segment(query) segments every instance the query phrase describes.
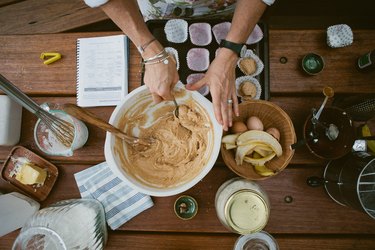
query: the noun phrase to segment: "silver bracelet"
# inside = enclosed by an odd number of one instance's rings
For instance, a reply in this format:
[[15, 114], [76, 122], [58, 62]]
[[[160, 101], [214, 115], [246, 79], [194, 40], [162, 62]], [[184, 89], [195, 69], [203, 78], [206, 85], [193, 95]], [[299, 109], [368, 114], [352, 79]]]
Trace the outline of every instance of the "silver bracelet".
[[147, 63], [152, 61], [157, 60], [161, 58], [165, 57], [169, 54], [164, 50], [166, 49], [164, 49], [158, 53], [154, 56], [146, 59], [144, 59], [144, 63]]
[[160, 63], [166, 64], [166, 66], [169, 62], [168, 58], [171, 56], [168, 54], [166, 56], [159, 59], [154, 60], [150, 61], [145, 61], [141, 64], [146, 65], [150, 65]]
[[143, 54], [146, 49], [152, 42], [156, 41], [156, 38], [154, 38], [144, 44], [139, 46], [137, 46], [137, 50], [138, 50], [140, 54]]

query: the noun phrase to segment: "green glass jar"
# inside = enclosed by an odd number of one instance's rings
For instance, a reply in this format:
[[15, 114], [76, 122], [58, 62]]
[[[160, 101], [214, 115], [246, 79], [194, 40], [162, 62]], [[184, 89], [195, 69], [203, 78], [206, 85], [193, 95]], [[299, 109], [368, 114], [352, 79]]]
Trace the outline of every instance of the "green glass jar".
[[375, 70], [375, 50], [373, 50], [359, 57], [357, 61], [357, 66], [359, 70], [364, 71], [371, 70]]

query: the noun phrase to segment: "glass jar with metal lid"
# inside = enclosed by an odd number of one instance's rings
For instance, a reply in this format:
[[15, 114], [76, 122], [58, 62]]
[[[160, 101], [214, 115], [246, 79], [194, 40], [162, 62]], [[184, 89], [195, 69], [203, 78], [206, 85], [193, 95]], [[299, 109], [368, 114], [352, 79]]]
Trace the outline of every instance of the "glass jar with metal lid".
[[233, 232], [241, 234], [248, 234], [260, 231], [264, 228], [268, 221], [270, 210], [270, 203], [267, 195], [257, 183], [240, 177], [236, 177], [227, 181], [221, 185], [217, 191], [215, 199], [215, 206], [217, 215], [221, 223], [228, 229]]

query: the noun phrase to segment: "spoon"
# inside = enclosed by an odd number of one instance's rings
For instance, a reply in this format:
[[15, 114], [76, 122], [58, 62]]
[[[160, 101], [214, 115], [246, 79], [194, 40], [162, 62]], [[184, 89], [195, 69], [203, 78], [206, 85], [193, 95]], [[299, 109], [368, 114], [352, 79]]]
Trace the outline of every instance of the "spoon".
[[173, 97], [173, 101], [175, 105], [174, 115], [178, 118], [179, 118], [179, 107], [174, 96]]
[[74, 104], [73, 104], [68, 103], [63, 105], [63, 110], [70, 115], [71, 115], [79, 119], [109, 132], [122, 139], [126, 142], [134, 146], [139, 145], [149, 146], [153, 141], [151, 138], [139, 138], [127, 135], [122, 131], [105, 121], [97, 117], [92, 113]]
[[317, 123], [324, 108], [329, 98], [330, 98], [334, 96], [334, 91], [330, 86], [329, 88], [328, 86], [323, 88], [323, 93], [325, 97], [325, 98], [321, 106], [317, 112], [313, 115], [312, 120], [311, 120], [313, 124], [315, 124]]

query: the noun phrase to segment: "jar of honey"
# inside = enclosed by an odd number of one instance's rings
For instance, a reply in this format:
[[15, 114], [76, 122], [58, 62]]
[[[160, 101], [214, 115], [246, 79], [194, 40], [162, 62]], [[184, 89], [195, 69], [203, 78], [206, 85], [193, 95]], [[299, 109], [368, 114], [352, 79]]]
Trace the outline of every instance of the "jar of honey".
[[248, 180], [241, 177], [237, 177], [227, 181], [221, 185], [217, 191], [215, 199], [215, 206], [217, 215], [221, 223], [229, 230], [235, 233], [242, 234], [249, 234], [261, 231], [266, 225], [268, 221], [270, 212], [270, 203], [267, 195], [263, 189], [258, 184], [253, 181]]

